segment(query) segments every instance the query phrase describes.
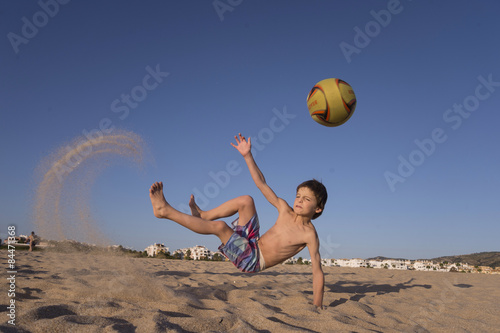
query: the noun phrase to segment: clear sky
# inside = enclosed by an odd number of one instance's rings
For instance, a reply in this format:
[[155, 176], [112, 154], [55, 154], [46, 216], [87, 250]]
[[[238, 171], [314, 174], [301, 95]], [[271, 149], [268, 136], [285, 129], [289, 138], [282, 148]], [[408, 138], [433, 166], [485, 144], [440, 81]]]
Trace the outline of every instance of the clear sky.
[[[43, 0], [3, 2], [0, 9], [0, 65], [1, 235], [5, 238], [8, 225], [16, 225], [19, 234], [26, 234], [37, 227], [33, 221], [33, 194], [38, 183], [34, 171], [45, 157], [104, 123], [116, 130], [132, 131], [143, 138], [150, 156], [142, 169], [123, 158], [106, 165], [92, 184], [89, 197], [79, 203], [87, 206], [100, 230], [115, 243], [141, 250], [158, 241], [173, 250], [202, 244], [215, 251], [220, 241], [214, 236], [197, 235], [171, 222], [154, 218], [147, 191], [154, 181], [164, 181], [167, 201], [180, 210], [187, 205], [190, 193], [197, 193], [201, 204], [212, 207], [238, 195], [251, 194], [257, 203], [262, 233], [271, 227], [278, 214], [257, 190], [239, 153], [228, 144], [239, 131], [261, 145], [254, 155], [270, 186], [281, 197], [293, 204], [296, 185], [312, 177], [324, 182], [330, 195], [323, 215], [314, 222], [322, 244], [321, 257], [342, 258], [382, 256], [414, 259], [499, 250], [500, 218], [499, 194], [500, 48], [498, 41], [500, 4], [495, 1], [260, 1], [238, 0], [194, 1], [91, 1]], [[310, 119], [305, 100], [314, 83], [329, 77], [341, 78], [352, 85], [359, 101], [353, 116], [345, 125], [333, 128], [323, 127]], [[309, 257], [307, 250], [298, 255]]]

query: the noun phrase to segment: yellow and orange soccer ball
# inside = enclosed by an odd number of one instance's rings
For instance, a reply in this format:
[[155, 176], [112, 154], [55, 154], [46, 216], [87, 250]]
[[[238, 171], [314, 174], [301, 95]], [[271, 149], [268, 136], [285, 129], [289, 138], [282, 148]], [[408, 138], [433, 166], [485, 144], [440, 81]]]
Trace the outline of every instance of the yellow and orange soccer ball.
[[329, 78], [319, 82], [312, 88], [307, 97], [307, 105], [311, 116], [315, 121], [324, 126], [333, 127], [344, 124], [352, 115], [356, 107], [356, 97], [352, 88], [349, 84], [342, 80], [335, 78]]

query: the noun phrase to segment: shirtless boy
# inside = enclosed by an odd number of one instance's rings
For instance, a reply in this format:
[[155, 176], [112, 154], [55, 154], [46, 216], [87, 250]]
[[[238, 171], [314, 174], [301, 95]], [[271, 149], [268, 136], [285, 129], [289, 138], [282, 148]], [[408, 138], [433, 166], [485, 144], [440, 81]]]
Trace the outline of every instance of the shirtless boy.
[[[163, 184], [159, 182], [154, 183], [149, 190], [155, 217], [169, 219], [199, 234], [214, 234], [221, 240], [222, 244], [218, 249], [239, 269], [244, 272], [258, 272], [278, 264], [295, 255], [307, 246], [310, 253], [313, 277], [313, 303], [317, 308], [322, 308], [324, 288], [324, 276], [321, 266], [321, 260], [319, 252], [319, 240], [315, 229], [311, 221], [321, 215], [327, 199], [326, 188], [319, 182], [315, 180], [307, 181], [298, 186], [293, 208], [288, 205], [283, 199], [279, 198], [267, 184], [251, 153], [251, 139], [246, 140], [243, 135], [235, 136], [236, 144], [231, 143], [243, 156], [248, 167], [253, 180], [265, 197], [278, 211], [279, 215], [275, 224], [264, 234], [259, 239], [259, 225], [257, 213], [252, 197], [246, 195], [232, 199], [213, 209], [206, 211], [201, 210], [196, 204], [192, 195], [189, 203], [193, 215], [188, 215], [178, 211], [168, 204], [163, 195]], [[238, 213], [237, 225], [232, 229], [225, 222], [218, 219], [231, 216]]]

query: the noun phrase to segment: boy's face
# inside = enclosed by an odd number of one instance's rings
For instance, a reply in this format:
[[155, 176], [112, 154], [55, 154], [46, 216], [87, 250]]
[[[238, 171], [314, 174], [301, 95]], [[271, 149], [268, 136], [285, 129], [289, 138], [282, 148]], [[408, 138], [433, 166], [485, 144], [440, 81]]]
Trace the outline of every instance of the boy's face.
[[302, 187], [298, 189], [294, 203], [294, 207], [293, 208], [294, 212], [300, 215], [311, 216], [311, 217], [315, 214], [321, 212], [321, 208], [318, 207], [316, 197], [313, 191], [306, 187]]

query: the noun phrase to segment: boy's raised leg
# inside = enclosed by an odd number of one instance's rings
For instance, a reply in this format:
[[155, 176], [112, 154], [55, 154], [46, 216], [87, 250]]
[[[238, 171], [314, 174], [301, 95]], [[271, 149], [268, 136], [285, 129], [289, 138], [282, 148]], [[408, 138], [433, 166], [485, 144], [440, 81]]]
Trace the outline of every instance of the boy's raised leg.
[[173, 210], [173, 209], [164, 198], [163, 190], [163, 186], [162, 182], [156, 182], [151, 186], [150, 191], [150, 197], [153, 207], [153, 212], [155, 217], [168, 219], [170, 214]]
[[239, 217], [238, 225], [245, 225], [256, 213], [255, 205], [253, 200], [251, 196], [246, 195], [235, 198], [225, 202], [219, 206], [215, 208], [210, 210], [204, 211], [199, 208], [196, 203], [193, 195], [192, 194], [189, 203], [191, 210], [193, 216], [199, 217], [205, 220], [213, 221], [218, 219], [232, 216], [238, 213]]
[[205, 212], [201, 210], [196, 203], [193, 195], [190, 196], [189, 206], [191, 210], [192, 215], [197, 217], [201, 217], [201, 213], [203, 212], [203, 213]]
[[231, 228], [228, 227], [224, 221], [213, 221], [205, 220], [199, 217], [185, 214], [173, 208], [165, 199], [163, 192], [163, 186], [162, 182], [155, 182], [150, 189], [150, 198], [152, 203], [154, 215], [159, 218], [169, 219], [199, 234], [213, 234], [219, 237], [224, 245], [231, 236], [233, 232]]

